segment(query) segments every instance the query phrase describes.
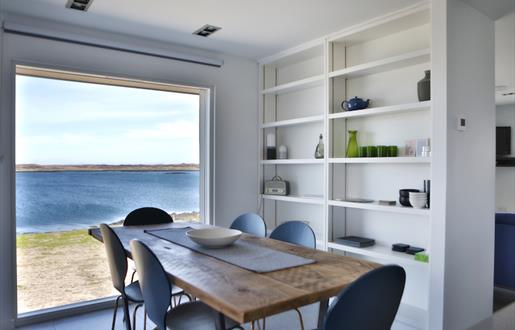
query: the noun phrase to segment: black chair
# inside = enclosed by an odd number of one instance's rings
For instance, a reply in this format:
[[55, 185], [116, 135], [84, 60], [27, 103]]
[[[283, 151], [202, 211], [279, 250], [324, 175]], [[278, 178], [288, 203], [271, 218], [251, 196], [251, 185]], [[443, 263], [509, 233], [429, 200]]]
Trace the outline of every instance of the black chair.
[[124, 319], [128, 324], [128, 328], [131, 328], [129, 308], [129, 303], [135, 303], [137, 304], [133, 312], [133, 324], [135, 327], [137, 309], [143, 305], [143, 298], [138, 281], [125, 285], [125, 280], [128, 268], [127, 257], [125, 250], [120, 240], [112, 228], [105, 224], [101, 224], [100, 229], [106, 252], [113, 285], [116, 290], [120, 293], [116, 300], [112, 323], [112, 329], [115, 330], [116, 317], [119, 301], [121, 298], [123, 302], [124, 312]]
[[[193, 330], [216, 330], [216, 312], [208, 306], [199, 301], [195, 301], [181, 304], [173, 308], [170, 308], [171, 293], [173, 285], [169, 280], [167, 275], [162, 265], [151, 249], [139, 240], [132, 240], [130, 243], [131, 249], [140, 279], [141, 288], [148, 316], [156, 325], [158, 330], [184, 329]], [[238, 326], [235, 322], [225, 317], [227, 322], [226, 327], [231, 328]]]
[[394, 265], [389, 265], [371, 271], [362, 276], [342, 291], [335, 299], [329, 308], [324, 321], [324, 330], [338, 330], [342, 329], [365, 330], [373, 329], [376, 330], [386, 330], [391, 328], [398, 310], [405, 286], [406, 274], [402, 267]]
[[233, 222], [230, 227], [232, 229], [236, 229], [248, 234], [250, 234], [259, 237], [266, 237], [266, 224], [262, 217], [257, 214], [253, 213], [246, 213], [237, 217]]
[[[143, 207], [134, 210], [129, 213], [126, 217], [123, 223], [123, 227], [132, 226], [153, 225], [162, 224], [166, 224], [173, 223], [173, 217], [165, 211], [161, 209], [154, 207]], [[173, 289], [172, 295], [174, 303], [174, 305], [181, 303], [182, 296], [186, 296], [190, 301], [193, 299], [180, 288], [176, 286]], [[133, 281], [136, 273], [136, 269], [132, 263], [130, 263], [131, 269], [132, 270], [131, 281]], [[178, 301], [176, 301], [176, 297], [179, 297]]]
[[173, 218], [165, 211], [161, 209], [153, 207], [143, 207], [134, 210], [129, 213], [126, 217], [123, 223], [123, 226], [136, 226], [149, 225], [162, 224], [173, 223]]

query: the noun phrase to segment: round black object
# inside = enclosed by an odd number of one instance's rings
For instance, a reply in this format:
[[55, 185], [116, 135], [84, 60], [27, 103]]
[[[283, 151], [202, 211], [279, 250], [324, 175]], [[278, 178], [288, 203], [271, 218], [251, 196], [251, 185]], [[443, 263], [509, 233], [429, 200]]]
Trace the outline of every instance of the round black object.
[[412, 192], [420, 192], [420, 190], [416, 189], [401, 189], [400, 191], [399, 189], [399, 194], [402, 198], [403, 197], [409, 198], [409, 193]]
[[411, 205], [409, 201], [409, 197], [401, 197], [403, 196], [399, 197], [399, 203], [404, 206], [409, 207], [411, 207]]

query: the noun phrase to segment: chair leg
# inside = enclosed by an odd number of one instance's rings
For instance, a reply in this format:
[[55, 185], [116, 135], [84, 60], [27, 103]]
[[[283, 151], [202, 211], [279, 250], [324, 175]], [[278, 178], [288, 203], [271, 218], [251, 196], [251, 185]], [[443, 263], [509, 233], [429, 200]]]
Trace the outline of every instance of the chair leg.
[[140, 304], [136, 305], [133, 311], [133, 320], [132, 324], [133, 326], [133, 330], [137, 329], [136, 328], [136, 317], [137, 311], [141, 306], [142, 308], [143, 304]]
[[132, 284], [134, 282], [134, 278], [136, 273], [136, 270], [134, 270], [131, 276], [131, 280], [130, 283]]
[[147, 320], [147, 316], [146, 307], [144, 307], [144, 330], [146, 330]]
[[119, 305], [119, 301], [122, 297], [123, 296], [119, 296], [116, 298], [114, 311], [113, 315], [112, 326], [112, 330], [116, 329], [115, 328], [116, 319], [118, 306]]
[[304, 326], [303, 319], [302, 315], [299, 309], [297, 308], [293, 309], [298, 313], [300, 325], [301, 326], [301, 330], [304, 330]]
[[125, 297], [121, 299], [123, 299], [124, 307], [124, 319], [126, 323], [126, 329], [128, 330], [132, 329], [131, 326], [130, 317], [129, 306], [129, 302], [127, 298]]

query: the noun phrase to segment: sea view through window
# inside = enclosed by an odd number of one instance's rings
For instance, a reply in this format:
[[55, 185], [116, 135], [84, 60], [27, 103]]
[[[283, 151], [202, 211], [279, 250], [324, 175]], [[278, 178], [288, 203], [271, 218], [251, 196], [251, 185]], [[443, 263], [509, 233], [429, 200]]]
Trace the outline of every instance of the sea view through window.
[[128, 213], [136, 208], [148, 206], [160, 208], [171, 214], [174, 220], [200, 220], [200, 208], [200, 98], [198, 94], [66, 80], [18, 74], [16, 78], [16, 200], [17, 290], [18, 314], [92, 300], [114, 295], [103, 245], [87, 235], [87, 229], [102, 223], [119, 225]]

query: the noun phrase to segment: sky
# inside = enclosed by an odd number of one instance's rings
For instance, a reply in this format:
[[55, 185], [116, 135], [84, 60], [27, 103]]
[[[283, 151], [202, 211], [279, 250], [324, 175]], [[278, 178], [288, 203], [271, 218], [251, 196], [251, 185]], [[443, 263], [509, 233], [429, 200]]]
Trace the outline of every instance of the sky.
[[16, 79], [16, 164], [158, 164], [199, 163], [199, 96], [188, 94], [75, 82], [18, 75]]

